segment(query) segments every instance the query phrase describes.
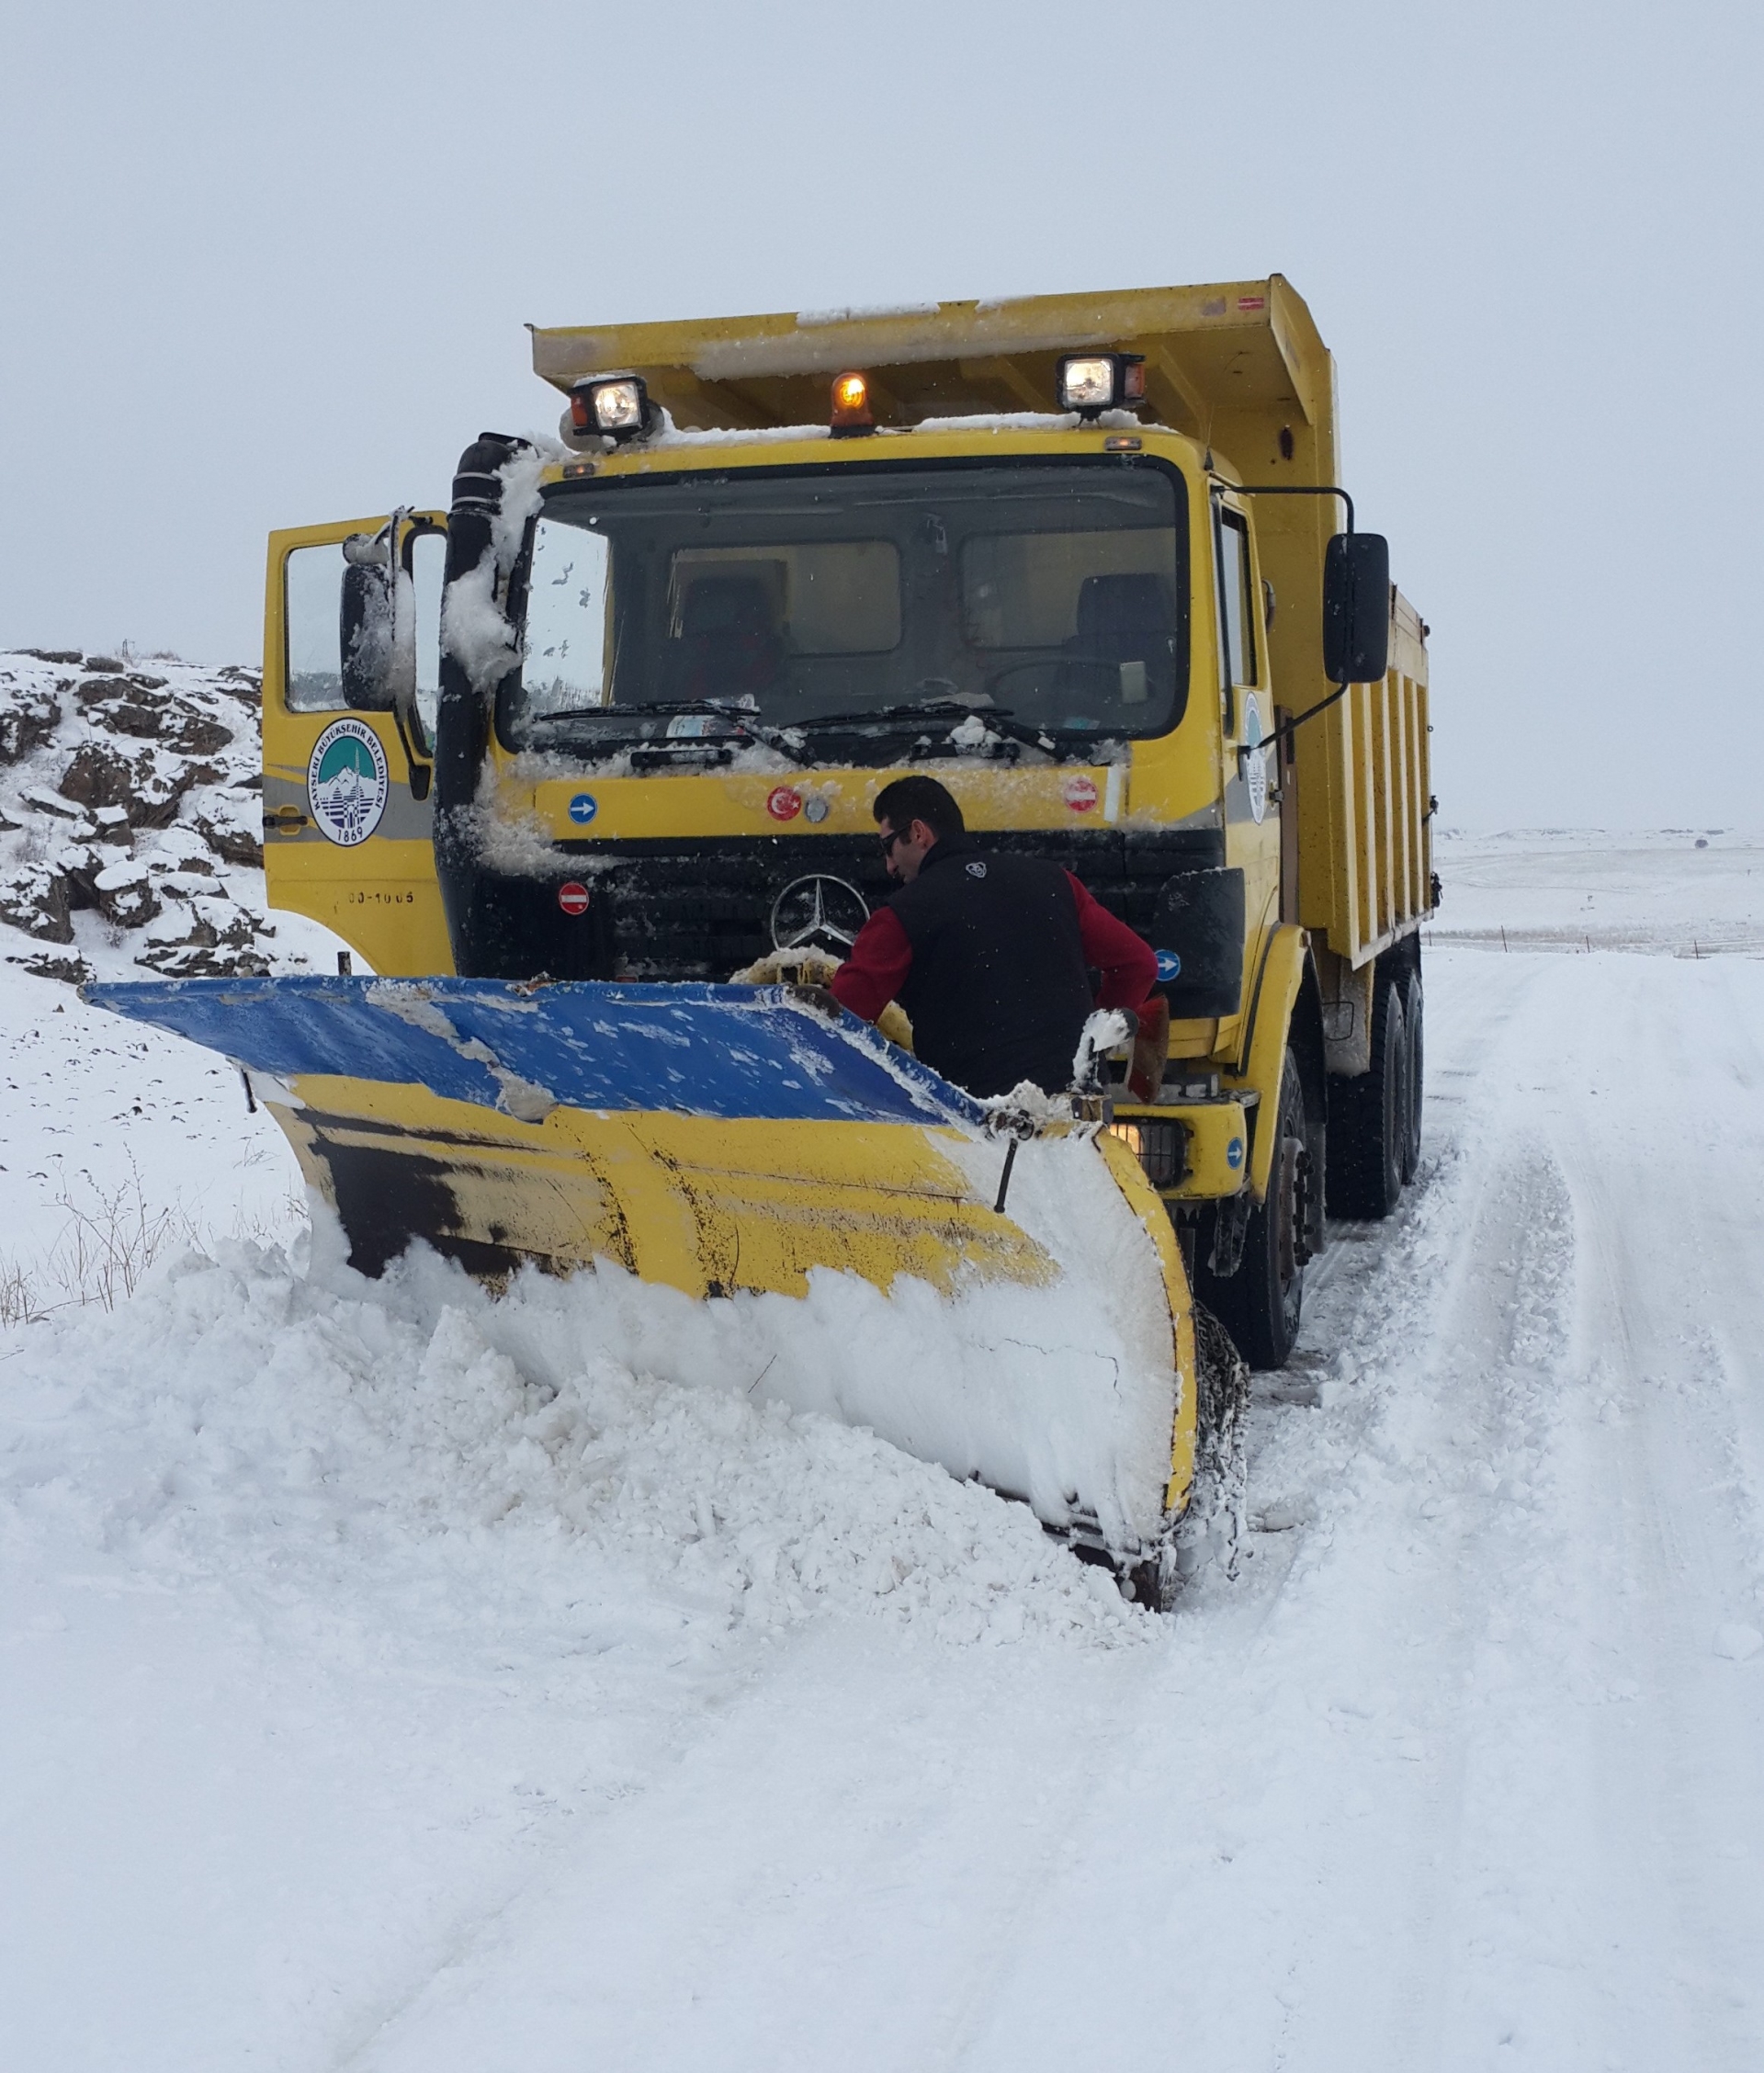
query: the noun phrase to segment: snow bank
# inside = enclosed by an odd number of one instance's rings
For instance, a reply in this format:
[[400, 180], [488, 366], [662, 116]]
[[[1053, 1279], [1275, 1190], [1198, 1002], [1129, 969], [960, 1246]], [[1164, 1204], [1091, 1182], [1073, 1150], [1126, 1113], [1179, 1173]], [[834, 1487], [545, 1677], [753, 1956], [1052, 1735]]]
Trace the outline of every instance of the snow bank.
[[[871, 1434], [762, 1398], [758, 1361], [735, 1359], [729, 1333], [691, 1328], [702, 1308], [611, 1276], [526, 1277], [500, 1302], [434, 1255], [416, 1255], [375, 1285], [338, 1264], [335, 1228], [322, 1227], [307, 1276], [277, 1249], [230, 1247], [220, 1264], [194, 1255], [111, 1317], [87, 1315], [13, 1333], [6, 1348], [9, 1417], [0, 1456], [0, 1521], [16, 1535], [35, 1519], [148, 1569], [175, 1573], [454, 1566], [488, 1542], [550, 1599], [648, 1606], [667, 1623], [709, 1631], [786, 1626], [826, 1608], [873, 1613], [959, 1642], [1057, 1634], [1112, 1641], [1145, 1627], [1102, 1571], [1081, 1567], [1024, 1510], [900, 1454]], [[909, 1365], [905, 1340], [888, 1347], [889, 1362]]]

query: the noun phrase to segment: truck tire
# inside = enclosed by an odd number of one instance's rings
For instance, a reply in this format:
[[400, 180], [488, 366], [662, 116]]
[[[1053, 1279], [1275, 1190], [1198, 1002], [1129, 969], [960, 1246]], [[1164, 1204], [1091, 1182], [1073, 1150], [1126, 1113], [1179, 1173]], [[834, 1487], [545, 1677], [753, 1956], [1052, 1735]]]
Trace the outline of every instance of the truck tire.
[[1381, 969], [1374, 985], [1370, 1070], [1362, 1076], [1331, 1079], [1329, 1093], [1328, 1156], [1328, 1206], [1331, 1216], [1351, 1219], [1381, 1219], [1390, 1215], [1398, 1203], [1404, 1183], [1407, 1150], [1412, 1127], [1408, 1082], [1410, 1052], [1400, 978]]
[[1302, 1314], [1307, 1190], [1317, 1184], [1311, 1161], [1303, 1087], [1297, 1060], [1289, 1047], [1285, 1056], [1277, 1114], [1278, 1130], [1266, 1201], [1250, 1210], [1238, 1268], [1227, 1278], [1213, 1274], [1203, 1252], [1196, 1260], [1195, 1294], [1226, 1327], [1243, 1357], [1253, 1370], [1278, 1369], [1285, 1365], [1296, 1342]]
[[1408, 972], [1403, 992], [1405, 1022], [1408, 1046], [1408, 1118], [1403, 1164], [1403, 1179], [1406, 1185], [1417, 1177], [1421, 1149], [1424, 1084], [1423, 993], [1421, 974], [1418, 967]]

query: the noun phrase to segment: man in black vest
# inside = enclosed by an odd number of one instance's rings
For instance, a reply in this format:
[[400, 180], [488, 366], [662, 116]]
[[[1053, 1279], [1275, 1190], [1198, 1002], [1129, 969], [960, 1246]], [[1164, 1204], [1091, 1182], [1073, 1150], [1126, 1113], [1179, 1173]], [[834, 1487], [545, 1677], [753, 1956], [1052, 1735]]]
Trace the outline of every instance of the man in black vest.
[[[1157, 980], [1156, 957], [1143, 940], [1097, 903], [1072, 875], [1047, 860], [982, 851], [967, 838], [960, 807], [937, 780], [918, 774], [893, 781], [873, 804], [888, 871], [903, 887], [871, 915], [831, 983], [839, 1003], [870, 1022], [895, 998], [913, 1022], [913, 1051], [927, 1065], [978, 1097], [1006, 1093], [1025, 1079], [1054, 1093], [1069, 1087], [1081, 1025], [1096, 1006], [1137, 1010]], [[1092, 997], [1089, 970], [1100, 971], [1102, 985]]]

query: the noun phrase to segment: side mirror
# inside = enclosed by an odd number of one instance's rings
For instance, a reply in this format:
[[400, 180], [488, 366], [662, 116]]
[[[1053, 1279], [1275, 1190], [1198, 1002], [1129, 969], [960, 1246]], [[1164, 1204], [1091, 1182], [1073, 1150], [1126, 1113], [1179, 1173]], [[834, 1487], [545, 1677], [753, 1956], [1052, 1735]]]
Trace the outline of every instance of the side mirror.
[[[399, 521], [376, 535], [352, 535], [342, 543], [345, 563], [340, 598], [340, 648], [343, 692], [349, 708], [366, 711], [392, 711], [414, 700], [415, 664], [413, 629], [407, 627], [405, 640], [398, 639], [399, 578], [391, 559], [391, 537]], [[410, 610], [407, 579], [405, 605]]]
[[394, 702], [392, 683], [395, 640], [395, 607], [390, 570], [349, 560], [345, 564], [340, 597], [340, 647], [343, 693], [347, 706], [356, 710], [382, 711], [390, 709]]
[[1336, 685], [1373, 682], [1384, 678], [1388, 665], [1390, 605], [1388, 542], [1383, 535], [1354, 533], [1332, 536], [1326, 549], [1323, 592], [1323, 656], [1325, 674]]

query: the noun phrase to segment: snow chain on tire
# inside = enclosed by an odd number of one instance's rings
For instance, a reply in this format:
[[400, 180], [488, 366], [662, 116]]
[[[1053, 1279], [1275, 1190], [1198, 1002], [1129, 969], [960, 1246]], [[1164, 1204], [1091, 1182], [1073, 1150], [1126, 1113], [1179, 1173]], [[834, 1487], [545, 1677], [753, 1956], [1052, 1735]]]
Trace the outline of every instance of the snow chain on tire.
[[1179, 1586], [1210, 1562], [1221, 1560], [1227, 1577], [1235, 1580], [1246, 1517], [1247, 1467], [1244, 1424], [1250, 1391], [1251, 1373], [1224, 1325], [1198, 1302], [1193, 1309], [1197, 1368], [1197, 1433], [1195, 1478], [1189, 1508], [1157, 1554], [1132, 1572], [1133, 1597], [1159, 1612], [1171, 1610]]
[[1193, 1310], [1197, 1374], [1197, 1431], [1196, 1487], [1188, 1516], [1203, 1525], [1209, 1537], [1223, 1530], [1227, 1574], [1236, 1576], [1238, 1548], [1245, 1524], [1247, 1473], [1244, 1425], [1250, 1392], [1250, 1370], [1224, 1325], [1205, 1308], [1197, 1304]]

